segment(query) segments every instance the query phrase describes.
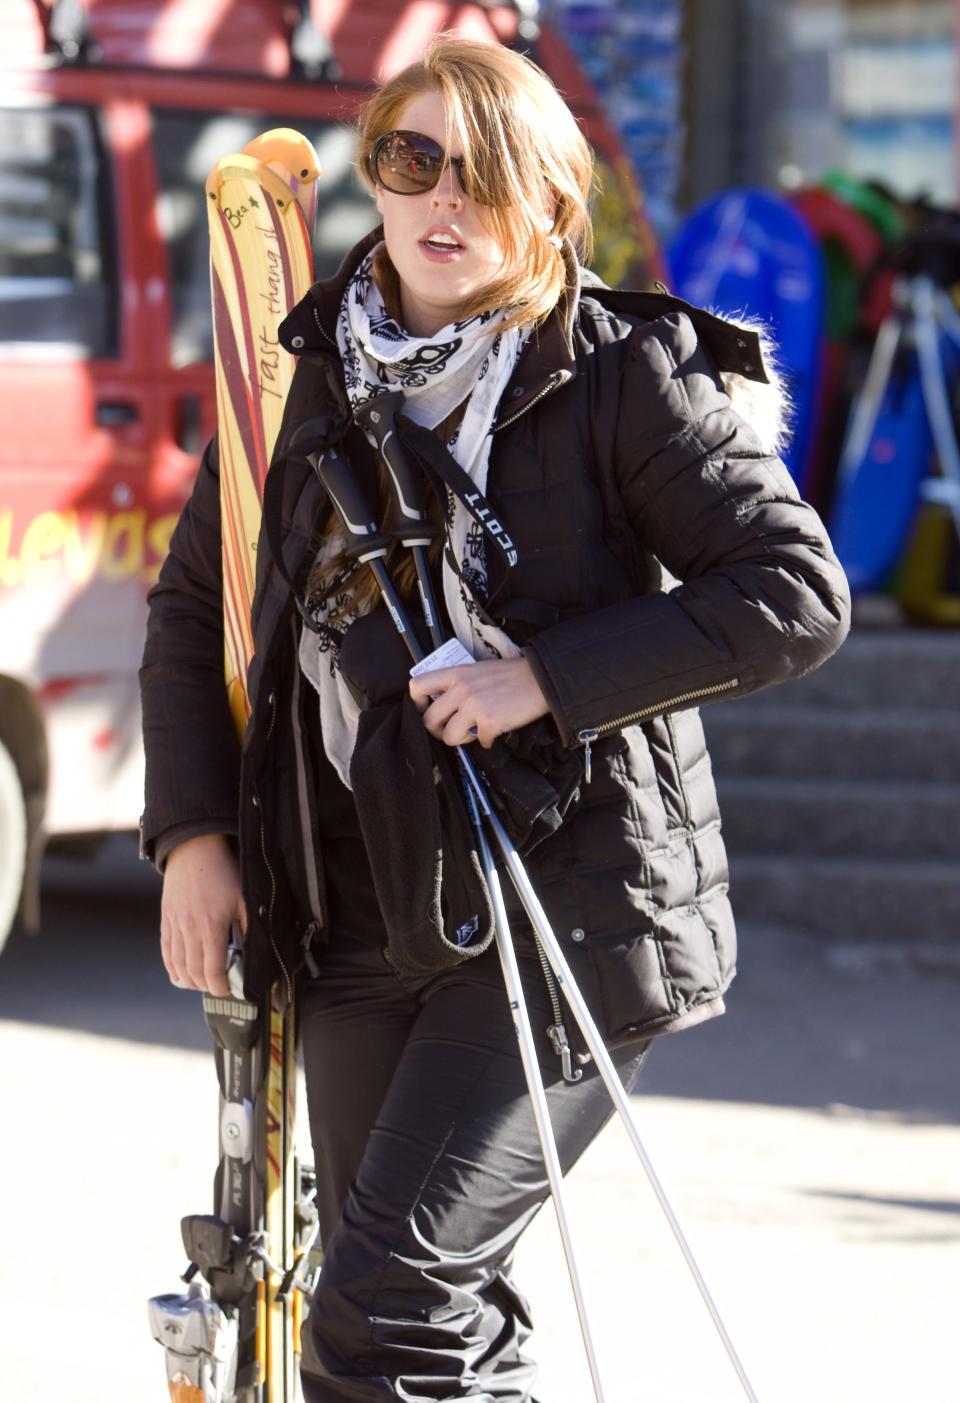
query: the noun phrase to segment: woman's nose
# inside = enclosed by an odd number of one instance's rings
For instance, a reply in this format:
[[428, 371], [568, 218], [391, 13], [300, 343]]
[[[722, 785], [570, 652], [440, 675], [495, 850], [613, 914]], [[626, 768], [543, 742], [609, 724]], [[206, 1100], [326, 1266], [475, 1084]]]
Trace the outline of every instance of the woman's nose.
[[444, 204], [448, 205], [461, 204], [463, 196], [456, 171], [452, 165], [448, 164], [443, 171], [432, 193], [432, 204], [437, 205]]

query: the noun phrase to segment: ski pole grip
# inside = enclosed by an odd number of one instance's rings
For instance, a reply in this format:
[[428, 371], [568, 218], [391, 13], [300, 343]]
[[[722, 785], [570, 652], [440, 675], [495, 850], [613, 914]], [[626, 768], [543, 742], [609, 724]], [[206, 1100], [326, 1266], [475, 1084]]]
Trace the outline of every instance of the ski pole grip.
[[345, 555], [363, 562], [384, 557], [392, 537], [377, 527], [373, 512], [355, 475], [338, 446], [340, 435], [334, 433], [330, 422], [324, 419], [312, 419], [299, 426], [291, 440], [291, 449], [307, 459], [329, 497], [342, 523], [346, 537]]
[[377, 449], [385, 467], [390, 493], [390, 510], [385, 529], [407, 547], [428, 545], [440, 532], [441, 528], [426, 517], [422, 478], [412, 466], [397, 433], [395, 416], [403, 408], [404, 398], [402, 391], [393, 391], [374, 397], [355, 407], [353, 417]]

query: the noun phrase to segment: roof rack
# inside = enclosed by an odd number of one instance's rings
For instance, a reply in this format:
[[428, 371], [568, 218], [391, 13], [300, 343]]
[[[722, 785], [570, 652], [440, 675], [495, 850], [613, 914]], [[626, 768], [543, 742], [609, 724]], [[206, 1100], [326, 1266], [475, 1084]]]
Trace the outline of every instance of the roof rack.
[[342, 68], [336, 59], [329, 34], [318, 26], [313, 16], [310, 0], [293, 0], [298, 16], [292, 25], [289, 42], [291, 69], [295, 75], [311, 80], [338, 81], [342, 75]]
[[100, 49], [91, 37], [88, 19], [82, 0], [34, 0], [44, 35], [46, 53], [55, 61], [65, 65], [97, 63], [101, 56]]
[[[33, 0], [43, 30], [46, 53], [53, 62], [65, 65], [96, 64], [102, 57], [100, 48], [92, 37], [90, 24], [83, 0]], [[312, 13], [311, 0], [290, 0], [283, 8], [294, 13], [289, 33], [289, 48], [292, 74], [309, 80], [336, 82], [342, 75], [342, 69], [335, 56], [330, 36], [319, 27]]]
[[518, 14], [518, 36], [521, 41], [533, 42], [539, 37], [540, 27], [539, 21], [541, 6], [538, 0], [474, 0], [482, 9], [512, 9]]

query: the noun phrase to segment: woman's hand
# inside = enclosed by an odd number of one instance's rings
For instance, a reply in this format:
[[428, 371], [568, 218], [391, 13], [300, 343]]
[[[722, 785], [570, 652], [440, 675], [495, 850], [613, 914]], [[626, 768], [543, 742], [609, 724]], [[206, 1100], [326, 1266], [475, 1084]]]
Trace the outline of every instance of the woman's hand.
[[514, 659], [487, 661], [430, 671], [410, 680], [410, 694], [423, 716], [425, 727], [435, 737], [451, 747], [477, 739], [487, 749], [496, 737], [547, 714], [550, 708], [526, 657]]
[[219, 833], [190, 838], [172, 850], [165, 865], [161, 904], [161, 951], [165, 967], [172, 982], [180, 987], [199, 990], [220, 996], [228, 996], [230, 992], [226, 976], [226, 964], [230, 925], [236, 920], [244, 932], [246, 927], [246, 912], [242, 895], [239, 866], [226, 839]]

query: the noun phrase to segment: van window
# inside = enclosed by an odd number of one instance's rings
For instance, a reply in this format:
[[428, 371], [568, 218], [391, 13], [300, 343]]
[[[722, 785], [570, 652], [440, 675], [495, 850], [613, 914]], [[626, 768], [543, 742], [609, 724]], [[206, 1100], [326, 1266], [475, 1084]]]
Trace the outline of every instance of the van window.
[[118, 350], [118, 314], [113, 230], [107, 168], [93, 110], [59, 105], [54, 109], [0, 108], [0, 341], [17, 346], [17, 353], [28, 358], [62, 357], [65, 352], [78, 358], [114, 356]]
[[241, 149], [259, 134], [274, 127], [292, 126], [307, 136], [319, 153], [321, 192], [314, 241], [314, 268], [317, 279], [335, 272], [344, 254], [379, 221], [374, 204], [353, 170], [354, 136], [347, 125], [272, 114], [216, 114], [157, 108], [152, 112], [159, 190], [158, 222], [167, 247], [170, 270], [173, 325], [171, 355], [175, 367], [213, 359], [209, 277], [209, 241], [204, 189], [207, 177], [218, 160]]

